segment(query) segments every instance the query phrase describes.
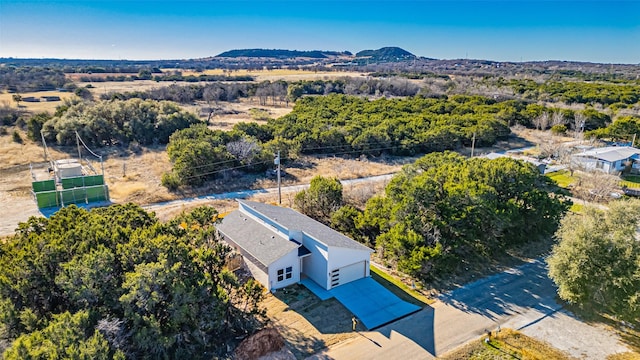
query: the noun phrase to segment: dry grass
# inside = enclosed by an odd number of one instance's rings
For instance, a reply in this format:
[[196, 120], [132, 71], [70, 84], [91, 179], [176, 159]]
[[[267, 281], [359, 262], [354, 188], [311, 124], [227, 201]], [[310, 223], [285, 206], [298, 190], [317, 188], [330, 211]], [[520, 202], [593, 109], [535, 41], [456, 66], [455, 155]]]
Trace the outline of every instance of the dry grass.
[[[235, 102], [221, 102], [216, 105], [219, 109], [212, 117], [210, 121], [210, 127], [215, 129], [230, 130], [236, 124], [242, 122], [256, 122], [260, 124], [265, 124], [266, 120], [256, 120], [251, 113], [251, 109], [259, 109], [266, 113], [272, 118], [278, 118], [291, 112], [293, 103], [288, 106], [283, 103], [260, 105], [257, 98], [242, 98]], [[189, 111], [200, 114], [203, 108], [208, 107], [206, 103], [198, 101], [195, 105], [181, 106]], [[205, 115], [200, 117], [206, 119]]]
[[[44, 151], [41, 145], [28, 139], [26, 133], [22, 130], [11, 127], [7, 129], [8, 135], [0, 136], [0, 170], [19, 165], [25, 165], [28, 167], [28, 163], [39, 163], [44, 162]], [[73, 151], [72, 149], [63, 148], [59, 149], [49, 149], [51, 156], [60, 159], [69, 157], [66, 151]], [[23, 140], [21, 144], [13, 141], [12, 134], [15, 129], [19, 132]]]
[[[70, 92], [48, 91], [42, 91], [40, 92], [32, 92], [20, 93], [22, 98], [31, 97], [39, 98], [45, 96], [59, 96], [62, 101], [47, 102], [43, 101], [37, 102], [26, 102], [24, 101], [20, 102], [20, 109], [33, 113], [47, 112], [54, 113], [56, 109], [56, 107], [64, 103], [64, 100], [72, 98], [76, 96]], [[13, 94], [2, 92], [0, 95], [0, 103], [6, 103], [15, 108], [16, 104], [13, 100]]]
[[164, 172], [170, 171], [171, 165], [167, 154], [163, 146], [159, 146], [155, 148], [147, 148], [139, 155], [130, 155], [125, 152], [110, 154], [105, 161], [105, 177], [110, 189], [110, 194], [113, 202], [136, 202], [142, 204], [165, 201], [175, 199], [179, 196], [170, 192], [165, 188], [161, 186], [161, 177]]
[[488, 359], [504, 360], [519, 359], [544, 360], [551, 359], [560, 360], [572, 358], [570, 356], [552, 347], [545, 342], [539, 341], [524, 335], [514, 330], [508, 329], [502, 329], [498, 335], [491, 337], [490, 343], [485, 343], [486, 336], [479, 339], [439, 357], [445, 360], [470, 359], [475, 359], [479, 360]]
[[620, 353], [611, 355], [607, 357], [607, 360], [640, 360], [640, 353], [634, 352], [627, 352], [623, 353]]
[[[100, 95], [112, 92], [121, 92], [144, 91], [167, 86], [175, 83], [171, 82], [158, 82], [151, 80], [135, 80], [137, 81], [111, 82], [91, 82], [94, 88], [89, 89], [95, 98], [99, 99]], [[194, 83], [182, 82], [175, 82], [179, 85], [185, 85], [192, 84]], [[77, 86], [84, 86], [89, 83], [78, 82]]]
[[294, 285], [278, 291], [274, 295], [268, 294], [262, 304], [267, 310], [268, 316], [283, 336], [290, 349], [299, 360], [305, 358], [324, 348], [357, 336], [357, 333], [352, 331], [351, 314], [347, 309], [334, 298], [322, 301], [301, 285]]
[[[358, 72], [316, 71], [309, 70], [287, 69], [261, 70], [249, 70], [241, 69], [230, 73], [230, 76], [252, 76], [257, 81], [263, 81], [268, 80], [270, 81], [283, 79], [292, 81], [301, 80], [332, 79], [343, 77], [358, 77], [368, 75]], [[197, 76], [204, 74], [207, 75], [227, 75], [222, 69], [210, 69], [202, 72], [190, 71], [181, 71], [184, 76], [192, 75]], [[164, 71], [169, 72], [173, 70], [164, 69]]]

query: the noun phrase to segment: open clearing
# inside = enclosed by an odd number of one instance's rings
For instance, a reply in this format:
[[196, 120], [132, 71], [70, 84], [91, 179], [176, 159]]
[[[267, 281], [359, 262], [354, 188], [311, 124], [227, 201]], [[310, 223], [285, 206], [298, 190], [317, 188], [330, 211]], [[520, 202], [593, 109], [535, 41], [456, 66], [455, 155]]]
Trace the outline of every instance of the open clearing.
[[196, 76], [201, 75], [219, 75], [242, 76], [252, 76], [257, 81], [272, 81], [281, 79], [291, 81], [301, 80], [334, 79], [344, 77], [358, 77], [367, 76], [367, 73], [357, 72], [316, 71], [310, 70], [286, 69], [262, 70], [244, 70], [246, 69], [235, 70], [231, 72], [224, 72], [223, 69], [210, 69], [202, 72], [190, 71], [180, 71], [185, 76], [192, 75]]
[[[56, 107], [64, 103], [65, 100], [75, 97], [75, 95], [71, 92], [49, 91], [41, 91], [39, 92], [30, 92], [20, 93], [23, 99], [29, 97], [41, 98], [47, 96], [56, 96], [60, 97], [61, 101], [46, 101], [32, 102], [20, 101], [20, 109], [26, 111], [33, 113], [48, 112], [52, 113], [55, 112]], [[16, 103], [13, 99], [13, 93], [2, 92], [0, 95], [0, 104], [8, 104], [12, 107], [16, 107]]]

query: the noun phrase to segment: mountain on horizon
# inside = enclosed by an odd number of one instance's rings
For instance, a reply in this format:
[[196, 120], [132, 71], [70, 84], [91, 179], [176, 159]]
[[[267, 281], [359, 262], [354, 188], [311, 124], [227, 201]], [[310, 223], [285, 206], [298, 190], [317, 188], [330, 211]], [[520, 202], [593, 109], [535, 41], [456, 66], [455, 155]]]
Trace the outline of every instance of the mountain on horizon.
[[374, 61], [389, 61], [393, 62], [397, 61], [412, 60], [417, 58], [417, 56], [401, 48], [397, 47], [383, 47], [376, 50], [364, 50], [360, 51], [355, 54], [356, 58], [367, 58]]

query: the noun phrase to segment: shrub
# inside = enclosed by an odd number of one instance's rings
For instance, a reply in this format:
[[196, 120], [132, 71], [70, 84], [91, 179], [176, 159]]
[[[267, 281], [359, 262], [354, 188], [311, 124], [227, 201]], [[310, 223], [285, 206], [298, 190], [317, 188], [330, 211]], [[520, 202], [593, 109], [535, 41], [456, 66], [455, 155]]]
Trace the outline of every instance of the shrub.
[[178, 189], [181, 183], [179, 178], [172, 172], [168, 172], [163, 174], [161, 180], [161, 184], [166, 187], [169, 191], [174, 191]]
[[20, 134], [17, 130], [16, 130], [15, 129], [12, 135], [13, 139], [14, 142], [19, 143], [23, 143], [23, 140]]
[[567, 128], [566, 125], [560, 124], [552, 126], [551, 131], [554, 135], [562, 135], [566, 133], [567, 132]]

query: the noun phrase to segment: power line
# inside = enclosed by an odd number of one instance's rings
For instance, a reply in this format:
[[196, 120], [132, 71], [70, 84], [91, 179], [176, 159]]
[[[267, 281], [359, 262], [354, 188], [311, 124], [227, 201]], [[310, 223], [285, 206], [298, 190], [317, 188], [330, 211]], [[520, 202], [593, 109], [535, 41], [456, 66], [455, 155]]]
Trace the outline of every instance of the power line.
[[210, 175], [230, 170], [232, 170], [263, 164], [272, 162], [269, 159], [268, 161], [264, 161], [253, 163], [238, 166], [207, 172], [185, 177], [182, 179], [190, 179], [203, 176]]
[[[260, 165], [272, 162], [269, 160], [265, 161], [258, 162], [232, 167], [211, 171], [199, 173], [183, 178], [184, 180], [211, 175], [223, 172], [228, 170], [232, 170], [244, 168], [256, 165]], [[396, 146], [383, 147], [368, 149], [365, 151], [375, 151], [388, 150], [396, 148], [405, 148], [409, 145], [400, 145]], [[362, 153], [364, 150], [352, 150], [350, 151], [346, 151], [330, 153], [326, 153], [325, 155], [338, 155], [356, 153]]]

